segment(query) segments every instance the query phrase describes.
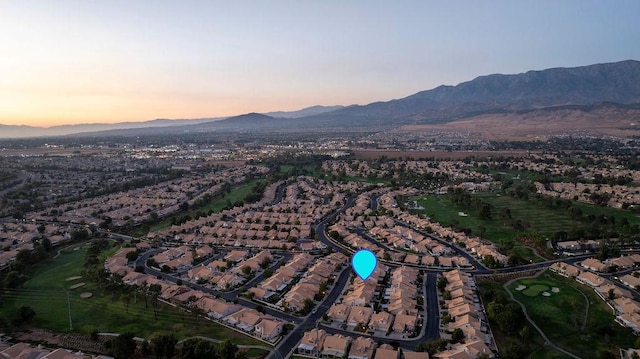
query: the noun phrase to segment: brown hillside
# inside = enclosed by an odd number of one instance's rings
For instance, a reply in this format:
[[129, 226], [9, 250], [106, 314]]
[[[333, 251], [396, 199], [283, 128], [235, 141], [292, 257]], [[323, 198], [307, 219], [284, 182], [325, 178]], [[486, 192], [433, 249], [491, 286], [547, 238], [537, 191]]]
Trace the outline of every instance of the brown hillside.
[[467, 132], [478, 134], [489, 140], [543, 140], [550, 136], [567, 135], [591, 135], [623, 137], [640, 136], [640, 109], [624, 108], [609, 106], [603, 106], [589, 111], [581, 109], [542, 109], [524, 113], [486, 114], [444, 124], [430, 125], [412, 125], [402, 126], [400, 130], [411, 131], [420, 130], [433, 131]]

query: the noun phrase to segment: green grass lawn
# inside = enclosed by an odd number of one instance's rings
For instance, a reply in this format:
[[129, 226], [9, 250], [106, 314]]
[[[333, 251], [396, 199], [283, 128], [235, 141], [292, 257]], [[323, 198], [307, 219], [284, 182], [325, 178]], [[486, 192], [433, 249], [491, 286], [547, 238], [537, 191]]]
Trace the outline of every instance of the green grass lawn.
[[[446, 226], [457, 224], [461, 227], [471, 229], [473, 234], [477, 235], [481, 234], [481, 227], [486, 228], [482, 237], [498, 244], [514, 244], [514, 239], [520, 233], [513, 228], [505, 221], [501, 219], [497, 215], [502, 208], [509, 208], [513, 219], [520, 219], [526, 222], [529, 226], [527, 230], [536, 232], [549, 239], [557, 232], [570, 230], [584, 227], [584, 223], [574, 219], [563, 209], [550, 209], [529, 201], [515, 198], [510, 196], [491, 193], [481, 193], [473, 196], [493, 205], [492, 218], [484, 220], [479, 218], [476, 208], [457, 208], [446, 195], [432, 195], [413, 197], [424, 209], [418, 212], [426, 215]], [[640, 216], [629, 211], [612, 208], [605, 208], [587, 204], [575, 202], [576, 206], [580, 208], [586, 214], [614, 216], [619, 219], [625, 217], [632, 225], [640, 222]], [[538, 261], [543, 260], [527, 247], [520, 247], [513, 247], [525, 260]], [[461, 216], [459, 212], [464, 212], [467, 216]]]
[[[21, 289], [2, 291], [0, 313], [9, 320], [15, 317], [16, 310], [21, 306], [31, 306], [36, 313], [32, 326], [63, 332], [69, 332], [69, 313], [67, 303], [67, 292], [71, 309], [74, 332], [90, 333], [91, 331], [123, 333], [129, 331], [138, 336], [147, 337], [157, 332], [172, 333], [181, 338], [200, 335], [223, 340], [228, 338], [237, 344], [265, 344], [247, 336], [202, 318], [198, 318], [180, 309], [161, 304], [158, 308], [157, 320], [155, 319], [151, 299], [148, 299], [148, 309], [141, 295], [131, 299], [128, 311], [122, 300], [102, 293], [96, 286], [83, 278], [66, 281], [69, 277], [82, 276], [85, 254], [88, 244], [64, 251], [58, 258], [37, 267], [29, 276], [30, 278]], [[91, 292], [94, 296], [86, 299], [79, 297], [82, 292]], [[86, 285], [76, 289], [70, 289], [74, 284], [86, 282]]]
[[552, 348], [548, 347], [542, 347], [537, 350], [531, 354], [530, 359], [572, 359], [569, 356], [557, 351]]
[[[614, 317], [611, 310], [594, 292], [591, 288], [580, 284], [571, 279], [567, 279], [548, 271], [536, 278], [521, 279], [511, 284], [508, 288], [515, 298], [525, 305], [530, 316], [552, 341], [563, 348], [581, 357], [589, 357], [601, 350], [606, 349], [613, 350], [617, 347], [629, 348], [633, 345], [635, 337], [630, 330], [623, 328], [614, 322]], [[526, 290], [519, 292], [514, 289], [519, 285], [525, 285], [529, 289], [541, 292], [543, 287], [549, 288], [550, 296], [534, 295], [527, 294]], [[587, 321], [583, 329], [588, 300], [589, 301]], [[554, 287], [561, 289], [558, 293], [553, 293], [550, 289]]]
[[527, 286], [527, 288], [521, 291], [521, 293], [527, 296], [531, 297], [535, 297], [546, 291], [550, 290], [550, 287], [540, 284], [532, 284], [534, 285]]
[[[508, 226], [500, 220], [496, 218], [485, 220], [480, 219], [476, 210], [472, 209], [465, 210], [458, 208], [444, 195], [428, 195], [410, 198], [416, 200], [424, 209], [417, 212], [425, 214], [442, 225], [447, 226], [457, 223], [461, 226], [472, 230], [472, 234], [479, 235], [481, 226], [486, 229], [482, 237], [498, 244], [503, 243], [508, 243], [515, 244], [514, 239], [519, 232]], [[523, 246], [515, 246], [514, 249], [523, 258], [528, 261], [537, 262], [545, 260], [533, 252], [530, 248]], [[513, 207], [508, 207], [511, 208], [513, 217], [518, 218], [516, 213]], [[459, 212], [464, 212], [465, 216], [461, 216]]]

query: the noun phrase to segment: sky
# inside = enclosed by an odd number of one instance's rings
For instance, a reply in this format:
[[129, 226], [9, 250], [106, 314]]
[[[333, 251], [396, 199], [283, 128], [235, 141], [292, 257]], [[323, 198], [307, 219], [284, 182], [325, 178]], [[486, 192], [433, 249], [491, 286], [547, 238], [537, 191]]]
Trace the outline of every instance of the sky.
[[315, 105], [340, 105], [363, 104], [400, 98], [444, 84], [453, 85], [492, 73], [517, 73], [554, 67], [570, 67], [640, 58], [640, 0], [599, 1], [583, 0], [488, 1], [343, 1], [278, 1], [161, 1], [26, 0], [0, 2], [0, 124], [13, 125], [50, 126], [63, 124], [144, 121], [159, 118], [197, 118], [229, 116], [252, 112], [289, 111]]

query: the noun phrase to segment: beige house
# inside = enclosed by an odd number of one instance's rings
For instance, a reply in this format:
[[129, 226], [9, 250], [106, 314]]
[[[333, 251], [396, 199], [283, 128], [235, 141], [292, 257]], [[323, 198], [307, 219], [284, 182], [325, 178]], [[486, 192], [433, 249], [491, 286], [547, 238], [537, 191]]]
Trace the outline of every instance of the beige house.
[[321, 352], [323, 357], [342, 358], [347, 355], [347, 349], [352, 339], [349, 337], [337, 334], [339, 335], [334, 335], [326, 336], [323, 344], [323, 348]]
[[358, 336], [352, 343], [348, 355], [348, 359], [373, 359], [373, 353], [376, 347], [376, 344], [371, 338]]

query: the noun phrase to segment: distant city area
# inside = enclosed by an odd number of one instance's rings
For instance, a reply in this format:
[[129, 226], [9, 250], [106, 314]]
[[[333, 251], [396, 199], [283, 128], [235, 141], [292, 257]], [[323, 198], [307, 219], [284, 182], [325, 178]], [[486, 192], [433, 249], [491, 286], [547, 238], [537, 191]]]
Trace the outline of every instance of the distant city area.
[[[634, 357], [640, 332], [640, 167], [637, 138], [560, 136], [536, 141], [495, 141], [466, 133], [413, 129], [328, 134], [293, 132], [283, 136], [276, 132], [193, 135], [135, 137], [60, 137], [6, 140], [0, 143], [0, 228], [3, 331], [11, 338], [3, 352], [53, 357], [59, 347], [66, 355], [188, 357], [188, 351], [230, 349], [236, 356], [278, 358], [457, 358], [590, 357], [594, 351]], [[365, 248], [375, 253], [379, 265], [366, 281], [356, 276], [349, 263], [354, 251]]]

